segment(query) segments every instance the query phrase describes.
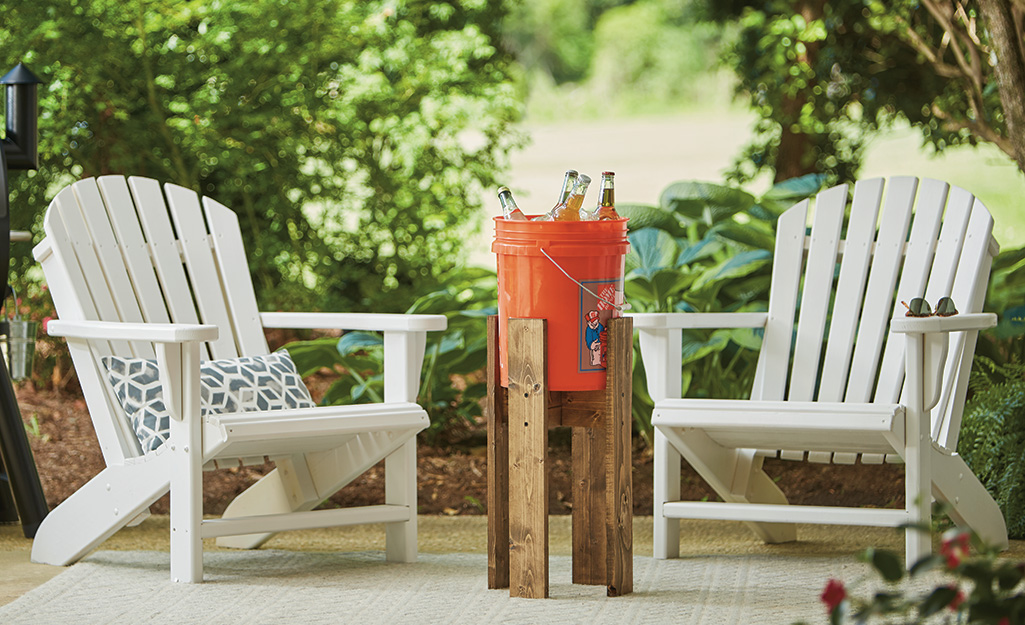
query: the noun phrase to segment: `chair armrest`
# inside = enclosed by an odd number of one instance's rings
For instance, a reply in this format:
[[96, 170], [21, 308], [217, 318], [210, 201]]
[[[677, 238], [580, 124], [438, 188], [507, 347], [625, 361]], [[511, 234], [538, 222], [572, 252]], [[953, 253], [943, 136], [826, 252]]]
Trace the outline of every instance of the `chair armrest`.
[[993, 313], [969, 313], [953, 315], [948, 317], [933, 316], [929, 317], [896, 317], [891, 320], [891, 332], [911, 334], [938, 332], [952, 332], [985, 329], [997, 325], [997, 316]]
[[757, 313], [740, 313], [717, 312], [713, 313], [631, 313], [624, 316], [632, 317], [635, 329], [712, 329], [735, 328], [757, 328], [764, 327], [768, 318], [768, 314], [763, 312]]
[[264, 312], [259, 314], [264, 328], [315, 329], [328, 329], [374, 331], [435, 331], [447, 329], [447, 318], [443, 315], [380, 313], [326, 313], [304, 312]]
[[215, 325], [166, 323], [142, 323], [95, 321], [86, 320], [80, 321], [66, 321], [55, 319], [47, 323], [47, 334], [68, 338], [110, 340], [143, 341], [154, 343], [181, 343], [216, 340], [220, 330]]

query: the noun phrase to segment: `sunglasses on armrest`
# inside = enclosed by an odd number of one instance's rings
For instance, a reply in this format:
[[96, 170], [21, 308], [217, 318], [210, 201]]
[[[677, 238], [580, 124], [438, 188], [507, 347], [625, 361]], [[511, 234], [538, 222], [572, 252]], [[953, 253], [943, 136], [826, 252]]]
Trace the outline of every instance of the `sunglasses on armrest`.
[[951, 297], [942, 297], [936, 303], [934, 311], [923, 297], [915, 297], [908, 302], [900, 301], [907, 309], [906, 316], [913, 317], [920, 317], [939, 316], [944, 317], [956, 315], [958, 312]]

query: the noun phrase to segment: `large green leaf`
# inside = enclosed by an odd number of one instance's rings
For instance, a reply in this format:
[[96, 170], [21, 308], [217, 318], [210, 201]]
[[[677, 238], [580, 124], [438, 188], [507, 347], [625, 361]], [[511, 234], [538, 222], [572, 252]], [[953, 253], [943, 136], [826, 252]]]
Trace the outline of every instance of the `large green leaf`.
[[626, 255], [626, 268], [629, 274], [643, 276], [650, 279], [656, 272], [668, 267], [672, 267], [679, 248], [675, 239], [665, 231], [653, 228], [647, 228], [631, 232], [628, 236], [631, 246], [630, 252]]
[[360, 331], [355, 331], [344, 334], [337, 342], [337, 352], [343, 356], [348, 356], [356, 352], [377, 347], [383, 345], [383, 339], [380, 335], [372, 333]]
[[789, 179], [776, 184], [760, 198], [757, 206], [750, 211], [751, 215], [761, 220], [774, 223], [778, 216], [795, 204], [817, 193], [822, 187], [827, 177], [821, 174], [808, 174], [804, 176]]
[[752, 350], [759, 350], [761, 346], [764, 333], [761, 328], [737, 328], [733, 329], [723, 330], [731, 341], [744, 348]]
[[744, 279], [731, 281], [723, 287], [722, 293], [730, 299], [739, 303], [749, 302], [759, 300], [766, 302], [768, 298], [768, 294], [771, 283], [771, 276], [767, 270], [762, 270], [756, 275]]
[[620, 216], [629, 219], [628, 225], [631, 231], [636, 231], [647, 228], [652, 228], [662, 230], [676, 237], [686, 236], [686, 230], [681, 224], [676, 214], [655, 206], [638, 204], [621, 204], [616, 204], [616, 209]]
[[324, 367], [330, 368], [340, 362], [340, 356], [337, 350], [337, 340], [334, 336], [306, 341], [298, 341], [287, 344], [285, 347], [295, 364], [299, 374], [304, 377], [317, 372]]
[[722, 351], [729, 343], [729, 337], [724, 334], [716, 332], [706, 339], [696, 332], [688, 332], [683, 333], [682, 352], [682, 364], [687, 364], [701, 359], [710, 354]]
[[650, 278], [640, 275], [631, 275], [625, 285], [625, 294], [628, 301], [639, 311], [666, 311], [664, 305], [669, 301], [678, 299], [694, 281], [695, 274], [675, 268], [657, 270]]
[[672, 184], [663, 191], [660, 198], [660, 204], [664, 209], [676, 212], [691, 221], [702, 221], [709, 224], [715, 224], [754, 205], [755, 197], [743, 190], [713, 183], [690, 181], [680, 181]]
[[785, 202], [794, 203], [811, 196], [819, 191], [826, 180], [826, 176], [822, 174], [812, 173], [782, 181], [776, 184], [761, 197], [763, 201]]
[[689, 265], [695, 262], [712, 256], [722, 249], [722, 244], [713, 237], [706, 237], [701, 240], [684, 248], [680, 253], [676, 260], [676, 266], [682, 266]]
[[710, 230], [709, 234], [715, 236], [750, 247], [773, 251], [775, 244], [775, 228], [759, 221], [753, 221], [743, 224], [732, 221], [726, 221], [717, 225]]
[[700, 289], [718, 282], [740, 277], [748, 276], [771, 262], [771, 254], [764, 250], [753, 250], [740, 253], [708, 269], [697, 278], [692, 287], [694, 289]]

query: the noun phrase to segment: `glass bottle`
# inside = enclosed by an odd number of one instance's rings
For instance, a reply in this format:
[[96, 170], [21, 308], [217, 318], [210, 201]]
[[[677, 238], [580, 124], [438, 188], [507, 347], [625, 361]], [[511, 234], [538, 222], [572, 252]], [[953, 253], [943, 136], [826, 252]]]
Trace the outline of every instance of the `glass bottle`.
[[555, 210], [567, 202], [573, 187], [579, 175], [576, 170], [567, 170], [565, 174], [564, 181], [557, 201], [554, 207], [547, 213], [535, 218], [535, 220], [542, 221], [552, 221], [554, 218]]
[[588, 218], [592, 220], [617, 220], [621, 218], [615, 210], [614, 191], [614, 172], [606, 171], [602, 173], [599, 202], [595, 209], [590, 213]]
[[572, 169], [566, 171], [563, 183], [556, 206], [565, 203], [569, 197], [574, 184], [579, 175], [577, 171]]
[[503, 186], [498, 189], [498, 197], [501, 204], [504, 218], [508, 220], [527, 220], [526, 216], [518, 207], [513, 197], [511, 190], [507, 186]]
[[589, 176], [581, 174], [575, 179], [569, 195], [565, 202], [563, 202], [552, 209], [551, 216], [554, 221], [581, 221], [581, 207], [589, 184], [591, 180]]

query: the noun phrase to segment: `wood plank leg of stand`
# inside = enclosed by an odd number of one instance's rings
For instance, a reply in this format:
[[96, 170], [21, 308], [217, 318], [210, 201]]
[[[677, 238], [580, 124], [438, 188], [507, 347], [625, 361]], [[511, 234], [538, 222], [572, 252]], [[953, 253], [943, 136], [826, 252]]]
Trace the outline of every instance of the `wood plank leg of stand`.
[[573, 427], [572, 434], [572, 580], [576, 584], [607, 585], [606, 494], [605, 454], [606, 448], [605, 427]]
[[631, 407], [633, 355], [632, 318], [616, 318], [610, 320], [607, 365], [605, 427], [607, 446], [605, 461], [607, 504], [607, 595], [611, 597], [632, 593], [633, 572], [632, 565], [632, 512]]
[[548, 435], [546, 389], [546, 324], [544, 319], [510, 319], [508, 328], [509, 404], [509, 466], [510, 596], [529, 598], [547, 598], [549, 594], [549, 553], [547, 453]]
[[487, 369], [488, 399], [487, 430], [487, 460], [488, 560], [488, 588], [493, 589], [509, 587], [509, 480], [509, 455], [507, 390], [500, 385], [498, 326], [498, 317], [490, 316], [487, 321], [488, 362]]

